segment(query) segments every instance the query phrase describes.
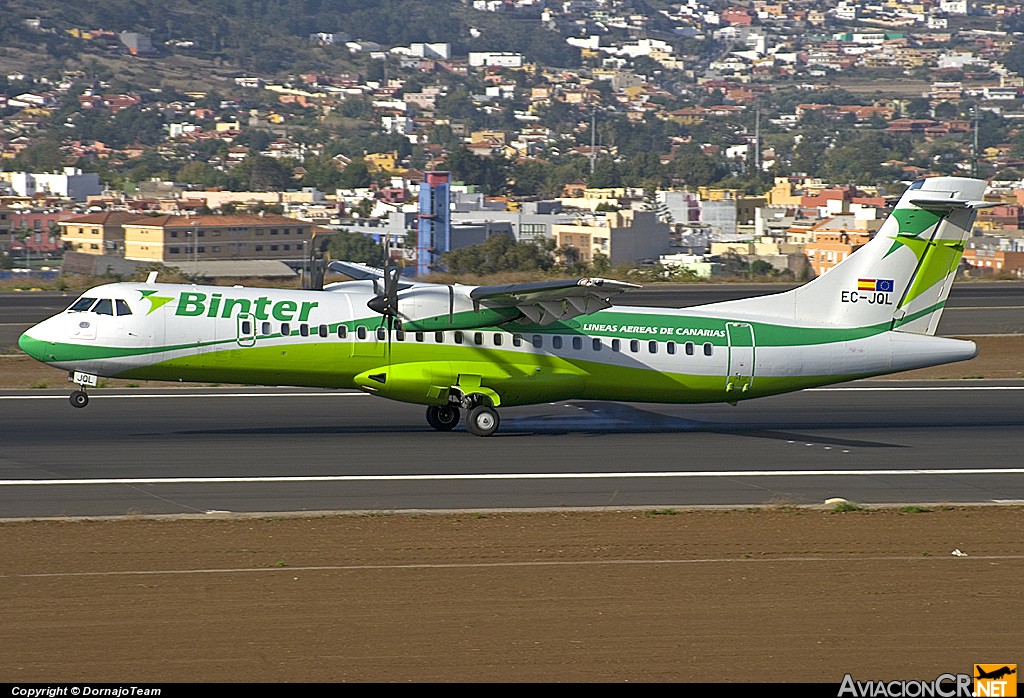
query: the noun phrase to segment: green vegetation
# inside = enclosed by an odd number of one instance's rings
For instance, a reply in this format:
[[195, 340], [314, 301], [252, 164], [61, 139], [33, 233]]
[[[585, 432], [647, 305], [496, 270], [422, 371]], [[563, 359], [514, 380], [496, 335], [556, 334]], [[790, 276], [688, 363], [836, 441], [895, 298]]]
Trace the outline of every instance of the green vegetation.
[[555, 247], [553, 241], [547, 240], [541, 243], [519, 242], [506, 235], [494, 235], [482, 243], [445, 253], [442, 260], [451, 274], [480, 274], [485, 275], [503, 272], [518, 271], [546, 271], [553, 268], [554, 262], [551, 253]]

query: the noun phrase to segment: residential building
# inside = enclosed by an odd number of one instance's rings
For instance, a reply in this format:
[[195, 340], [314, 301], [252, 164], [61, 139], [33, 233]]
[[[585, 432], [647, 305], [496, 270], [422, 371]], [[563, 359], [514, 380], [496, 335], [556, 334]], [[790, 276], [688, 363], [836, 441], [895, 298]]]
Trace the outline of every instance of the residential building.
[[65, 250], [95, 255], [125, 256], [125, 235], [124, 224], [142, 218], [138, 213], [125, 211], [109, 211], [78, 216], [57, 223], [60, 229], [60, 237]]
[[670, 230], [668, 225], [658, 220], [656, 212], [651, 211], [622, 210], [599, 214], [581, 216], [572, 224], [552, 224], [552, 233], [557, 248], [573, 248], [579, 251], [580, 262], [591, 263], [599, 253], [609, 259], [612, 264], [632, 263], [649, 260], [656, 260], [670, 249]]
[[165, 216], [140, 218], [124, 223], [124, 255], [127, 259], [165, 263], [244, 259], [298, 259], [306, 257], [314, 226], [308, 222], [272, 214]]

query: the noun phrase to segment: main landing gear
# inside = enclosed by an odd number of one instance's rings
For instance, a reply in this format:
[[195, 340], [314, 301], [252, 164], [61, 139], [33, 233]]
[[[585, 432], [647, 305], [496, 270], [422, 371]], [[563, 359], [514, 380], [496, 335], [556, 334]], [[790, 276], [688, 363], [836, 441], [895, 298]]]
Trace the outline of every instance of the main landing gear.
[[445, 405], [443, 406], [431, 406], [427, 408], [426, 417], [428, 424], [435, 429], [441, 431], [451, 431], [458, 423], [460, 419], [460, 412], [459, 408], [453, 405]]
[[[466, 430], [476, 436], [489, 436], [496, 432], [500, 424], [500, 419], [497, 411], [484, 396], [472, 395], [461, 398], [458, 404], [468, 409], [465, 421]], [[428, 406], [426, 413], [426, 418], [429, 425], [439, 431], [451, 431], [458, 423], [460, 419], [460, 408], [452, 403], [440, 406]]]

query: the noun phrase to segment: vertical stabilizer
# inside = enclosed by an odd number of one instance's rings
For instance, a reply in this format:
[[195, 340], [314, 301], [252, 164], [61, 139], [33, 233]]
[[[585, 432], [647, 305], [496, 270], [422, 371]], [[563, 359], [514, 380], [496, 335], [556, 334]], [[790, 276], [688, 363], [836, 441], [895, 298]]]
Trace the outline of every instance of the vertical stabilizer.
[[904, 193], [892, 213], [869, 243], [825, 274], [802, 287], [777, 295], [716, 304], [715, 309], [785, 318], [800, 323], [857, 327], [878, 326], [910, 332], [934, 334], [978, 209], [992, 204], [981, 201], [987, 184], [981, 180], [952, 177], [937, 177], [917, 181]]

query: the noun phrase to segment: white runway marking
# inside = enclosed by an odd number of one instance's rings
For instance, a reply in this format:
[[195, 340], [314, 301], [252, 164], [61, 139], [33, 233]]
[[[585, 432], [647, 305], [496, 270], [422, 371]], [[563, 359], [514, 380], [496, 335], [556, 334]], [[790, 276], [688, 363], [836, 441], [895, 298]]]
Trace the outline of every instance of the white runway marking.
[[[366, 397], [370, 394], [356, 391], [336, 392], [319, 392], [243, 393], [226, 392], [196, 393], [166, 393], [105, 394], [101, 392], [90, 392], [90, 400], [163, 399], [202, 398], [249, 398], [254, 397], [269, 398], [352, 397]], [[798, 394], [802, 392], [908, 392], [947, 391], [1024, 391], [1024, 386], [991, 386], [987, 385], [965, 386], [860, 386], [811, 388], [789, 394]], [[68, 400], [65, 394], [47, 395], [0, 395], [0, 401], [9, 400]]]
[[339, 482], [460, 481], [504, 480], [547, 480], [560, 479], [583, 480], [614, 479], [796, 477], [845, 476], [972, 475], [1023, 475], [1024, 468], [965, 468], [961, 469], [890, 469], [868, 470], [749, 470], [705, 471], [550, 473], [463, 474], [295, 476], [239, 477], [90, 478], [72, 479], [16, 479], [0, 480], [0, 486], [153, 485], [202, 484], [243, 484]]
[[[0, 579], [134, 576], [257, 573], [273, 572], [280, 573], [427, 569], [503, 568], [601, 566], [618, 565], [676, 565], [733, 563], [752, 564], [807, 562], [862, 562], [883, 561], [888, 562], [911, 561], [918, 567], [922, 562], [921, 556], [819, 556], [772, 558], [735, 558], [624, 560], [533, 561], [480, 563], [453, 563], [374, 565], [303, 566], [291, 567], [189, 569], [34, 573], [16, 574], [0, 574]], [[928, 563], [955, 561], [957, 565], [983, 561], [1024, 559], [1022, 555], [1004, 555], [970, 556], [966, 558], [938, 556], [927, 558]]]
[[[154, 394], [142, 393], [126, 395], [122, 394], [106, 394], [94, 392], [89, 393], [90, 400], [101, 399], [169, 399], [192, 398], [244, 398], [259, 397], [263, 398], [292, 397], [363, 397], [369, 395], [365, 393], [352, 391], [352, 392], [270, 393], [192, 393], [170, 394]], [[68, 400], [67, 395], [62, 394], [58, 395], [14, 395], [0, 396], [0, 400]]]

